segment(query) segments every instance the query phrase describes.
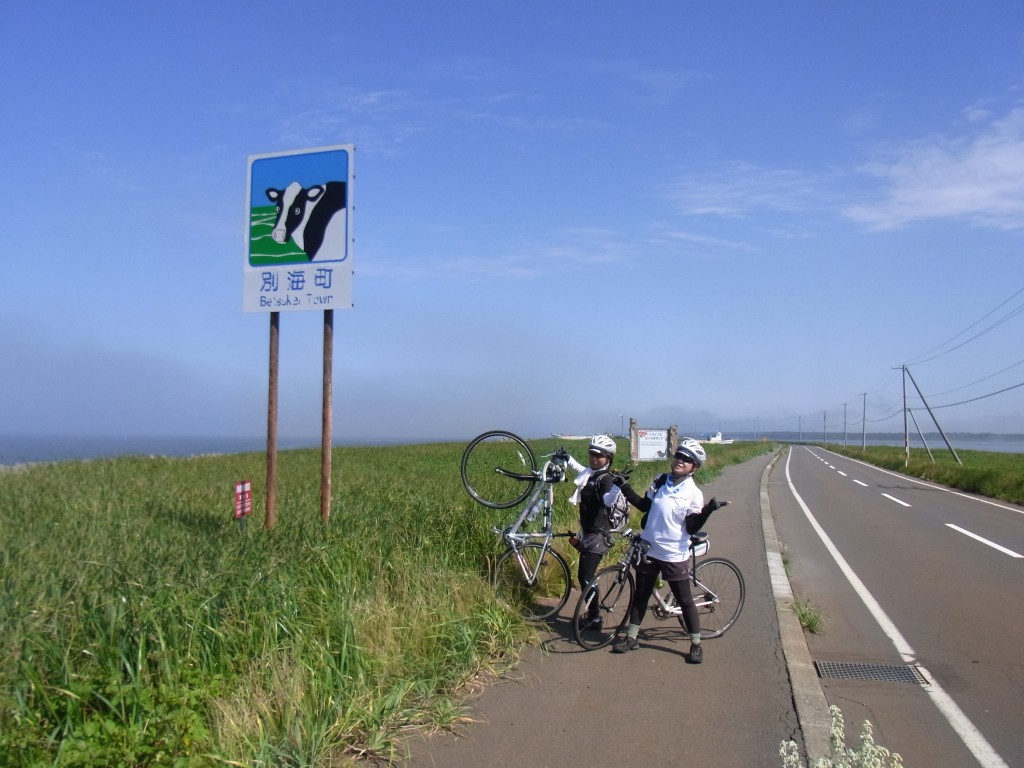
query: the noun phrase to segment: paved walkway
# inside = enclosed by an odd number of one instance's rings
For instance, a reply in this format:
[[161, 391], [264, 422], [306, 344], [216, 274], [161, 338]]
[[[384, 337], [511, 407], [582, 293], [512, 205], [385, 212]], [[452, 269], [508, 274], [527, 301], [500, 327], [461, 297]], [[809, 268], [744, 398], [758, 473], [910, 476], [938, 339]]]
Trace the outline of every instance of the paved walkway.
[[681, 761], [704, 766], [780, 766], [779, 743], [792, 738], [813, 758], [827, 754], [828, 722], [827, 707], [800, 628], [789, 604], [792, 598], [779, 550], [767, 494], [767, 473], [774, 456], [765, 456], [725, 470], [716, 482], [704, 487], [705, 496], [729, 499], [733, 504], [715, 513], [707, 525], [712, 553], [733, 560], [745, 575], [746, 603], [736, 624], [723, 637], [706, 641], [703, 665], [685, 663], [689, 642], [676, 620], [658, 621], [649, 610], [641, 635], [640, 650], [616, 655], [605, 649], [586, 653], [573, 642], [570, 621], [577, 593], [544, 635], [541, 647], [529, 649], [514, 672], [470, 702], [467, 715], [472, 721], [455, 732], [413, 737], [408, 743], [408, 758], [401, 763], [410, 768], [471, 768], [513, 762], [537, 768], [638, 768], [677, 767]]

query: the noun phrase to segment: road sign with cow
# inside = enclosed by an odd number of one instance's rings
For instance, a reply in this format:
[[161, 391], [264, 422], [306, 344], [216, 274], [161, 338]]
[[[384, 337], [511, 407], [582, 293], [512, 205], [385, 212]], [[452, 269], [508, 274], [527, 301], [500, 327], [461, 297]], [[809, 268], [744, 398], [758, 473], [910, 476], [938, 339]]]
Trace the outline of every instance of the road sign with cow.
[[316, 149], [250, 156], [246, 206], [248, 221], [243, 281], [244, 287], [243, 310], [249, 312], [343, 309], [352, 307], [352, 191], [354, 147], [350, 144]]

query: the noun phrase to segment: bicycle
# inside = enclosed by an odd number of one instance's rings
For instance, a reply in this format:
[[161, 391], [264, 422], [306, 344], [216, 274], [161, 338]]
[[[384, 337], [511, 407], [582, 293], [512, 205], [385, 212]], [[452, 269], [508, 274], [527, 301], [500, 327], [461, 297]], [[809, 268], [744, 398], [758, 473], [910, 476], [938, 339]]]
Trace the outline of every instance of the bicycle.
[[[473, 499], [489, 508], [506, 509], [525, 502], [515, 521], [503, 528], [493, 527], [507, 547], [495, 562], [491, 576], [499, 600], [522, 613], [527, 620], [541, 621], [556, 615], [567, 604], [572, 584], [569, 567], [564, 557], [552, 547], [552, 539], [572, 536], [569, 532], [555, 533], [552, 526], [555, 484], [564, 480], [569, 455], [561, 449], [548, 456], [539, 469], [533, 453], [524, 440], [513, 433], [501, 429], [480, 434], [466, 446], [461, 462], [460, 473], [465, 488]], [[541, 529], [535, 532], [522, 531], [523, 526], [536, 520], [541, 516]]]
[[[619, 562], [598, 572], [579, 598], [573, 616], [574, 639], [586, 650], [598, 649], [611, 643], [627, 624], [635, 590], [635, 580], [630, 566], [639, 565], [650, 544], [640, 538], [640, 534], [628, 529], [619, 535], [629, 542]], [[700, 531], [690, 536], [689, 543], [692, 566], [690, 570], [691, 588], [700, 617], [702, 640], [719, 637], [732, 627], [739, 615], [745, 600], [745, 585], [741, 572], [732, 562], [720, 557], [708, 558], [698, 564], [697, 559], [709, 550], [708, 532]], [[686, 626], [682, 612], [670, 590], [655, 590], [652, 596], [655, 602], [653, 611], [660, 620], [676, 615], [685, 632]], [[590, 608], [595, 598], [598, 602], [601, 621], [595, 623], [590, 620]]]

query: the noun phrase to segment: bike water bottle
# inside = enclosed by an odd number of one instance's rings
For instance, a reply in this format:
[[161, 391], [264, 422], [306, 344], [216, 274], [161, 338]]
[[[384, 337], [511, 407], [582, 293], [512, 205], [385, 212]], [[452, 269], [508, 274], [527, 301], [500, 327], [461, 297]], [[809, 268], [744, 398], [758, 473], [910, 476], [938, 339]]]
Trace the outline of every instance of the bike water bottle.
[[531, 522], [535, 520], [541, 509], [541, 506], [539, 502], [535, 502], [531, 507], [526, 518], [527, 522]]

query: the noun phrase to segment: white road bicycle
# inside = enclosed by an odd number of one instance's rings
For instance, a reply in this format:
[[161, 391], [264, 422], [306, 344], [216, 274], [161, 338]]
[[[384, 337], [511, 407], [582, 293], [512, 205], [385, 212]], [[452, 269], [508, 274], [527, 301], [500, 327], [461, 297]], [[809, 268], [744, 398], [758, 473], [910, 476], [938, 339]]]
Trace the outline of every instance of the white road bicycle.
[[[491, 528], [507, 547], [494, 561], [490, 576], [498, 597], [502, 602], [519, 611], [529, 620], [540, 621], [556, 615], [568, 601], [572, 583], [569, 567], [565, 559], [551, 544], [555, 538], [569, 537], [571, 533], [555, 533], [552, 524], [555, 484], [564, 480], [569, 455], [562, 449], [546, 457], [540, 468], [532, 451], [523, 439], [508, 431], [494, 430], [479, 435], [466, 446], [461, 460], [460, 475], [465, 488], [474, 500], [491, 509], [506, 509], [523, 505], [515, 519], [509, 526]], [[540, 518], [540, 530], [526, 531], [524, 527]]]
[[[628, 542], [620, 562], [599, 571], [587, 587], [583, 589], [574, 611], [573, 624], [575, 638], [582, 647], [589, 650], [598, 649], [611, 643], [627, 624], [635, 590], [635, 580], [632, 569], [645, 555], [649, 543], [640, 538], [640, 533], [627, 530], [619, 534]], [[745, 584], [739, 568], [726, 558], [714, 557], [697, 560], [709, 550], [708, 532], [700, 531], [690, 536], [689, 542], [691, 558], [690, 578], [692, 594], [699, 613], [702, 639], [715, 638], [725, 633], [737, 620], [745, 600]], [[687, 629], [681, 610], [667, 585], [654, 590], [651, 610], [659, 620], [675, 616], [683, 629]], [[591, 621], [593, 601], [597, 601], [600, 622]]]

